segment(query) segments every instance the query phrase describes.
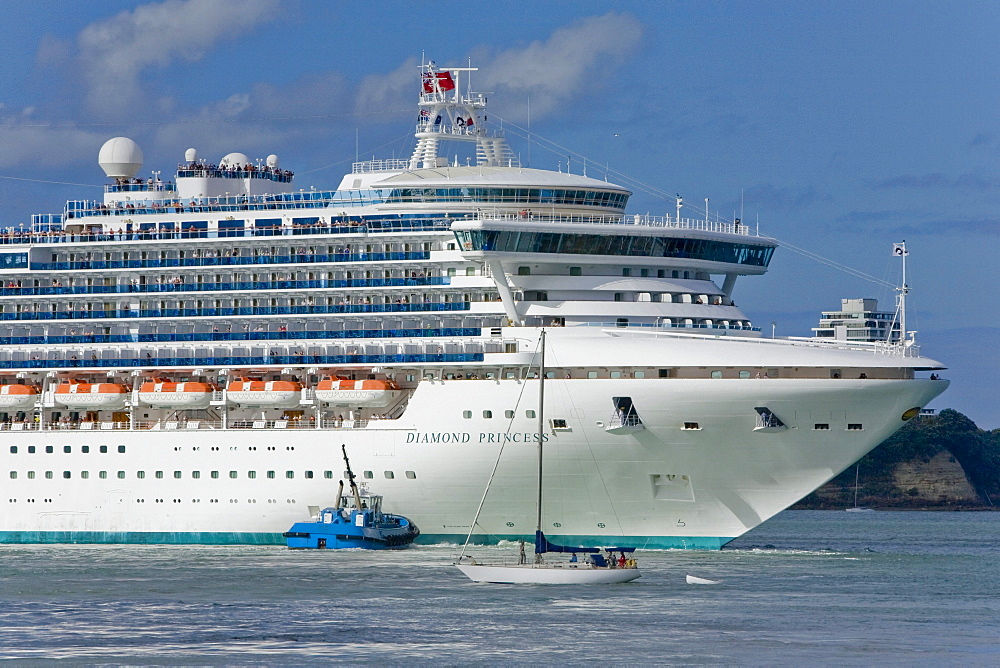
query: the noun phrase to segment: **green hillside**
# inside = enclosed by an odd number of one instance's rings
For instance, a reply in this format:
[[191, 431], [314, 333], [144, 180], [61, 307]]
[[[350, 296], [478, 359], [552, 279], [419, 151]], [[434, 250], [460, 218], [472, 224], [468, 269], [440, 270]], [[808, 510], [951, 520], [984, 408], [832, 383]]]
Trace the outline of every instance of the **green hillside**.
[[[989, 431], [979, 429], [969, 418], [952, 409], [945, 409], [935, 416], [923, 416], [914, 419], [860, 460], [858, 471], [858, 505], [879, 508], [938, 508], [942, 509], [1000, 507], [1000, 429]], [[854, 465], [793, 507], [801, 509], [844, 508], [854, 504], [856, 470]]]

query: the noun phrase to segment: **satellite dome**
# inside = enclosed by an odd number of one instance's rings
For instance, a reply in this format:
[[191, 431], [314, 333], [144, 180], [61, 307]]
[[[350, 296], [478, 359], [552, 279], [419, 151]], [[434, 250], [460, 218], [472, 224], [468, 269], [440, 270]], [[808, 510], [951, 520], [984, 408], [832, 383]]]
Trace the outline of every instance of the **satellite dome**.
[[190, 163], [196, 162], [198, 158], [197, 151], [195, 148], [190, 148], [185, 151], [185, 162]]
[[278, 156], [274, 154], [272, 154], [267, 157], [266, 162], [267, 166], [271, 167], [272, 169], [276, 169], [279, 167], [279, 163]]
[[115, 137], [104, 143], [99, 152], [99, 164], [109, 178], [133, 178], [143, 164], [143, 154], [137, 143], [128, 137]]
[[226, 155], [220, 162], [220, 167], [241, 167], [249, 164], [249, 158], [243, 153], [234, 152]]

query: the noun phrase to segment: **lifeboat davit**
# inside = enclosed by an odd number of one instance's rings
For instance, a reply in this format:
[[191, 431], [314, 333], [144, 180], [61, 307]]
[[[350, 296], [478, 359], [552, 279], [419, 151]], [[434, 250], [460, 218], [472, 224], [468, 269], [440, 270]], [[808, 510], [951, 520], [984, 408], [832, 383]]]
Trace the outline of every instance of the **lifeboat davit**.
[[387, 407], [398, 397], [400, 391], [397, 385], [391, 380], [352, 380], [340, 378], [325, 378], [318, 383], [315, 392], [316, 398], [323, 402], [336, 405], [366, 407]]
[[294, 381], [267, 381], [248, 379], [239, 379], [229, 383], [227, 390], [228, 402], [248, 406], [294, 406], [299, 404], [301, 396], [302, 384]]
[[39, 392], [38, 388], [32, 385], [20, 384], [12, 384], [0, 386], [0, 408], [26, 408], [34, 406], [38, 398]]
[[219, 388], [212, 383], [200, 382], [177, 382], [159, 378], [154, 378], [142, 383], [139, 389], [138, 397], [142, 403], [153, 406], [180, 409], [203, 409], [209, 407], [214, 393]]
[[68, 380], [58, 385], [55, 390], [55, 401], [66, 407], [100, 409], [112, 409], [124, 407], [129, 390], [125, 385], [114, 383], [91, 383], [74, 380]]

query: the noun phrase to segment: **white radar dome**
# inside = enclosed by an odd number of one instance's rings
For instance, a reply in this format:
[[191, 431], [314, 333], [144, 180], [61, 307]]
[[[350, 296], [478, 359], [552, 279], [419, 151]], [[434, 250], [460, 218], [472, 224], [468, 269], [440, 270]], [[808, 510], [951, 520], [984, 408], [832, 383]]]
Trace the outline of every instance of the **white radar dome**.
[[137, 143], [128, 137], [115, 137], [104, 143], [99, 152], [99, 164], [109, 178], [133, 178], [143, 164], [143, 154]]
[[220, 167], [241, 167], [249, 164], [249, 159], [245, 154], [234, 152], [226, 155], [220, 162]]
[[267, 157], [266, 162], [267, 166], [271, 167], [273, 169], [277, 169], [279, 166], [279, 160], [277, 155], [272, 154]]
[[197, 161], [198, 157], [197, 150], [194, 148], [190, 148], [185, 151], [185, 162], [189, 163], [193, 163]]

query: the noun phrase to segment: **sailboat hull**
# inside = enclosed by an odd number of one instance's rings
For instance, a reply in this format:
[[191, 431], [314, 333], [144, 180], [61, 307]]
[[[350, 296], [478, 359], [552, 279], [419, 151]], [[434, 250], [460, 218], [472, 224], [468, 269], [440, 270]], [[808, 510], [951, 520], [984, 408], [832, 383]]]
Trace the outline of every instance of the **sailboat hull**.
[[628, 582], [638, 578], [642, 575], [637, 568], [599, 568], [580, 563], [513, 565], [483, 565], [462, 563], [455, 566], [473, 581], [502, 584], [614, 584]]

